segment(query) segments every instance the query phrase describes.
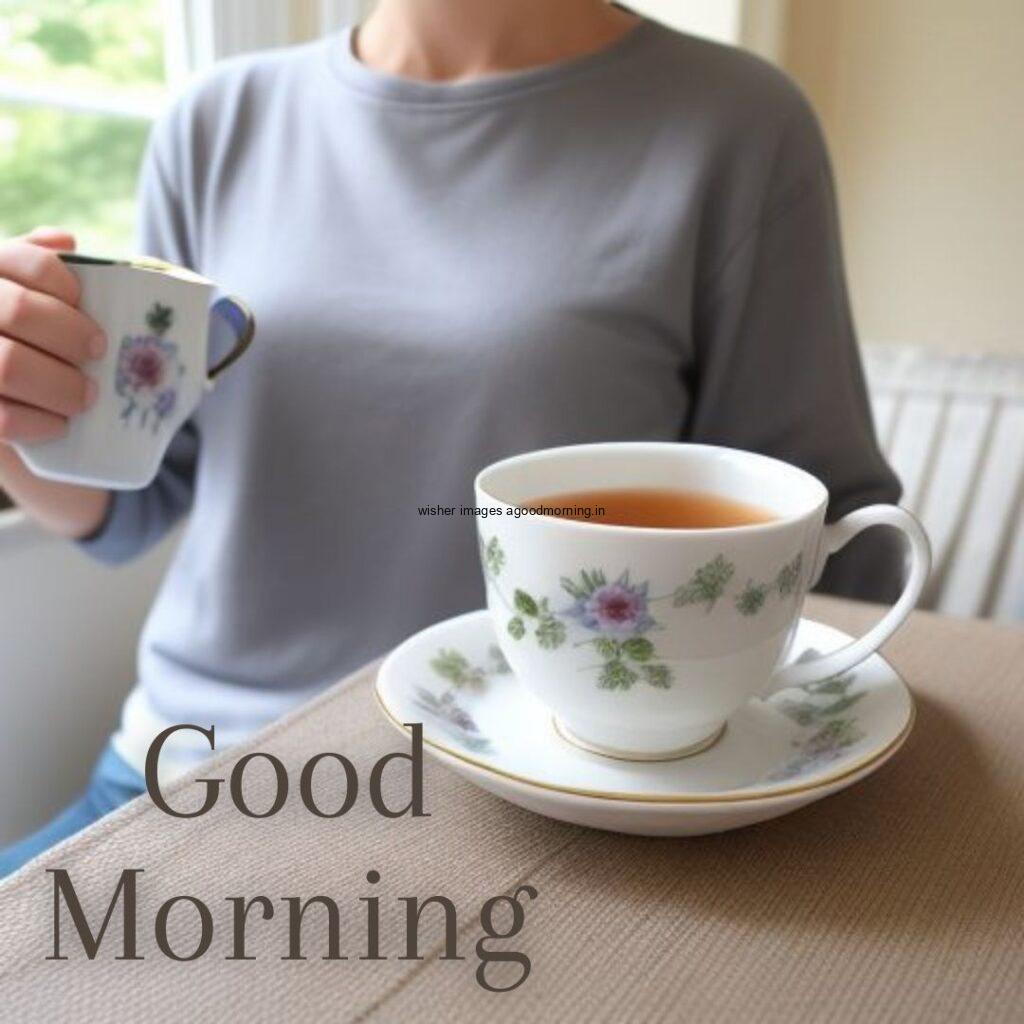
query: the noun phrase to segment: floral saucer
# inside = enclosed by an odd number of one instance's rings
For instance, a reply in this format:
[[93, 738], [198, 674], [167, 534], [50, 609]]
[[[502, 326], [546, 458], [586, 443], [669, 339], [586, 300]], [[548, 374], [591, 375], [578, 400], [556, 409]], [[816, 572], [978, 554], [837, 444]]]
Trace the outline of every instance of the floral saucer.
[[[377, 677], [376, 692], [385, 714], [401, 732], [410, 723], [423, 722], [425, 746], [430, 753], [480, 787], [532, 811], [575, 824], [635, 834], [687, 836], [723, 831], [779, 816], [846, 787], [876, 770], [898, 750], [911, 730], [914, 714], [910, 693], [896, 672], [877, 654], [851, 672], [750, 702], [730, 717], [722, 737], [705, 752], [671, 761], [627, 761], [590, 753], [561, 738], [549, 710], [518, 685], [498, 647], [488, 611], [480, 610], [436, 624], [408, 639], [387, 657]], [[850, 640], [844, 633], [803, 617], [791, 649], [801, 655], [838, 648]]]

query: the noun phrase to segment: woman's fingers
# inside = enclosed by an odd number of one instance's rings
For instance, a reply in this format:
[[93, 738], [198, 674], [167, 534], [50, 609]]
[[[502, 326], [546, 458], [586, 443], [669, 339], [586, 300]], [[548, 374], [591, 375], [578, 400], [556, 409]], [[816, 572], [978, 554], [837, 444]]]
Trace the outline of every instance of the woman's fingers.
[[49, 226], [38, 226], [24, 236], [24, 240], [36, 245], [56, 250], [73, 252], [76, 248], [76, 237], [66, 230]]
[[62, 361], [11, 338], [0, 336], [0, 399], [8, 399], [47, 412], [66, 417], [82, 413], [96, 401], [96, 383], [79, 370]]
[[65, 435], [67, 427], [67, 420], [61, 416], [5, 399], [0, 399], [0, 442], [39, 442], [53, 439]]
[[77, 277], [60, 258], [55, 249], [48, 246], [45, 240], [52, 239], [56, 241], [69, 240], [69, 236], [43, 235], [38, 243], [17, 239], [0, 244], [0, 276], [34, 291], [45, 293], [69, 305], [77, 305], [80, 298], [80, 286]]
[[0, 441], [42, 441], [62, 435], [67, 430], [67, 418], [85, 411], [96, 401], [96, 384], [76, 367], [103, 354], [107, 345], [100, 326], [76, 307], [81, 295], [78, 279], [56, 253], [60, 250], [74, 250], [76, 240], [68, 232], [52, 228], [39, 228], [24, 238], [0, 244]]
[[75, 238], [68, 232], [54, 228], [38, 228], [25, 237], [0, 244], [0, 441], [43, 441], [63, 435], [67, 428], [67, 418], [87, 410], [96, 400], [96, 384], [76, 367], [103, 354], [107, 343], [100, 328], [93, 320], [76, 308], [81, 295], [78, 279], [56, 253], [75, 249]]
[[102, 355], [106, 347], [106, 339], [100, 327], [88, 316], [60, 299], [10, 279], [3, 279], [4, 269], [0, 260], [0, 333], [13, 337], [70, 363], [79, 364]]

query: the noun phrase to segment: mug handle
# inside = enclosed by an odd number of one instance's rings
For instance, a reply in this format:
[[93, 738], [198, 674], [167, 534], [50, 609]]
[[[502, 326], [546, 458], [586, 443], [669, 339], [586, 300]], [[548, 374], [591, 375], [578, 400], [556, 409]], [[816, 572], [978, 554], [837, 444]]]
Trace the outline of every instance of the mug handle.
[[211, 308], [210, 315], [217, 315], [229, 324], [236, 337], [235, 345], [226, 355], [207, 371], [207, 379], [210, 384], [225, 370], [241, 357], [252, 342], [255, 330], [255, 320], [253, 314], [245, 304], [236, 298], [226, 296], [218, 299]]
[[928, 538], [919, 522], [910, 512], [893, 505], [878, 504], [857, 510], [824, 528], [812, 581], [816, 581], [828, 557], [843, 547], [856, 535], [871, 526], [882, 525], [898, 528], [906, 537], [911, 555], [910, 570], [900, 597], [882, 618], [864, 635], [836, 651], [784, 666], [774, 673], [768, 686], [766, 695], [790, 687], [800, 686], [846, 672], [876, 652], [902, 624], [916, 604], [930, 571], [931, 555]]

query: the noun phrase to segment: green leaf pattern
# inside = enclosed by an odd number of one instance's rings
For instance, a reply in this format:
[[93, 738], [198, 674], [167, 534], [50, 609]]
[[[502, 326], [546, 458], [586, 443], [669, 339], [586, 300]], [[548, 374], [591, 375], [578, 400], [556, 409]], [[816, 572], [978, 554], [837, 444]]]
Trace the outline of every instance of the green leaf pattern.
[[671, 671], [665, 664], [657, 663], [655, 664], [643, 664], [640, 669], [641, 674], [645, 682], [656, 688], [665, 689], [670, 688], [672, 680]]
[[[710, 613], [721, 598], [725, 595], [728, 585], [735, 576], [735, 565], [721, 553], [697, 569], [688, 581], [677, 588], [672, 595], [673, 607], [682, 607], [695, 604], [703, 606], [706, 613]], [[781, 600], [790, 597], [798, 592], [803, 562], [803, 553], [799, 553], [781, 567], [770, 582], [759, 582], [748, 578], [746, 585], [733, 598], [734, 607], [741, 615], [749, 616], [755, 615], [762, 610], [770, 596], [774, 594]]]
[[172, 324], [174, 312], [172, 307], [167, 306], [155, 301], [146, 315], [146, 324], [154, 334], [161, 336], [169, 330]]
[[802, 728], [811, 730], [810, 734], [793, 742], [796, 753], [783, 767], [769, 776], [769, 781], [781, 781], [792, 779], [817, 769], [839, 758], [847, 748], [859, 742], [865, 735], [855, 716], [842, 716], [864, 696], [865, 692], [850, 692], [856, 677], [852, 673], [810, 683], [797, 688], [801, 695], [797, 698], [788, 697], [770, 703]]
[[691, 604], [703, 604], [706, 612], [710, 612], [724, 592], [735, 571], [734, 565], [725, 559], [724, 555], [719, 554], [714, 559], [697, 569], [689, 581], [677, 589], [673, 596], [673, 606], [680, 607]]
[[505, 554], [497, 537], [493, 537], [485, 544], [481, 536], [480, 540], [481, 548], [481, 559], [487, 573], [494, 577], [498, 577], [505, 563]]
[[[497, 536], [487, 539], [479, 537], [481, 559], [485, 576], [510, 613], [506, 628], [511, 639], [521, 642], [531, 636], [541, 649], [554, 651], [567, 641], [567, 623], [579, 622], [579, 605], [609, 583], [602, 569], [581, 570], [577, 578], [561, 577], [560, 586], [576, 603], [575, 609], [553, 611], [548, 599], [516, 587], [510, 601], [497, 581], [506, 565], [506, 555]], [[592, 645], [602, 662], [597, 667], [599, 688], [611, 690], [630, 690], [638, 681], [659, 689], [668, 689], [673, 683], [672, 668], [658, 660], [655, 643], [640, 633], [661, 627], [646, 611], [647, 603], [666, 599], [647, 596], [647, 584], [631, 584], [627, 570], [611, 586], [623, 588], [643, 603], [643, 619], [635, 628], [635, 635], [626, 638], [592, 637], [579, 643]], [[726, 594], [737, 567], [721, 553], [695, 570], [689, 579], [669, 594], [673, 607], [700, 606], [709, 614]], [[734, 609], [743, 617], [759, 615], [772, 596], [781, 601], [798, 594], [803, 562], [800, 552], [782, 566], [768, 583], [748, 579], [744, 587], [730, 597]], [[472, 670], [439, 655], [439, 664], [455, 685], [474, 685]]]
[[756, 584], [748, 579], [747, 585], [735, 600], [736, 609], [744, 616], [756, 615], [763, 607], [767, 598], [769, 589], [767, 584]]
[[775, 707], [797, 724], [803, 727], [818, 725], [823, 721], [847, 710], [864, 697], [863, 693], [850, 693], [849, 691], [855, 680], [853, 672], [820, 681], [809, 683], [797, 688], [801, 695], [798, 699], [787, 697], [772, 702]]
[[556, 649], [564, 642], [566, 634], [565, 625], [549, 613], [540, 619], [535, 631], [535, 635], [540, 646], [545, 649]]
[[514, 593], [513, 601], [515, 610], [519, 613], [511, 618], [507, 627], [510, 635], [516, 640], [523, 639], [532, 628], [534, 636], [541, 649], [554, 650], [561, 646], [566, 638], [566, 627], [551, 610], [547, 598], [537, 599], [521, 589], [517, 589]]
[[630, 690], [639, 677], [638, 673], [622, 659], [616, 658], [605, 662], [599, 671], [598, 684], [600, 688], [610, 690]]
[[451, 685], [438, 694], [424, 687], [417, 687], [415, 704], [437, 722], [443, 730], [472, 750], [482, 752], [490, 749], [491, 744], [463, 703], [459, 693], [465, 689], [479, 691], [485, 688], [487, 679], [493, 676], [505, 675], [512, 671], [499, 647], [494, 643], [488, 647], [487, 665], [473, 664], [462, 652], [452, 648], [440, 648], [429, 664], [434, 673]]
[[456, 688], [482, 689], [489, 676], [507, 674], [512, 670], [497, 644], [491, 644], [488, 650], [489, 664], [485, 666], [473, 665], [462, 652], [451, 648], [441, 648], [428, 664], [436, 675], [452, 684]]
[[471, 665], [463, 654], [453, 649], [441, 649], [430, 662], [430, 666], [436, 674], [452, 683], [457, 688], [467, 687], [480, 688], [485, 680], [486, 674], [482, 668]]
[[777, 574], [774, 583], [774, 588], [780, 597], [788, 597], [796, 591], [802, 569], [803, 555], [799, 552], [793, 559], [782, 567]]
[[672, 674], [668, 665], [651, 660], [657, 657], [655, 645], [646, 637], [636, 636], [621, 641], [603, 637], [581, 642], [591, 645], [602, 658], [602, 663], [598, 668], [598, 686], [603, 689], [614, 690], [628, 690], [639, 681], [660, 689], [669, 689], [672, 683]]

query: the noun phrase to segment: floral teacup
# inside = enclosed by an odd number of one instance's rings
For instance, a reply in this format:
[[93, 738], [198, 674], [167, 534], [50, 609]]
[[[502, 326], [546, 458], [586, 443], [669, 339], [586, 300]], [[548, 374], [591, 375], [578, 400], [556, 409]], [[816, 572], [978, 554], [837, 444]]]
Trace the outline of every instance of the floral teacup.
[[[39, 477], [116, 489], [136, 489], [146, 486], [155, 476], [172, 436], [193, 412], [210, 382], [241, 355], [254, 336], [253, 318], [244, 305], [234, 298], [220, 298], [210, 307], [216, 285], [193, 272], [155, 260], [116, 261], [74, 254], [61, 254], [82, 285], [81, 307], [106, 331], [109, 344], [106, 356], [84, 367], [98, 385], [98, 399], [92, 409], [70, 421], [67, 433], [57, 440], [16, 446], [27, 466]], [[212, 369], [207, 366], [208, 352], [226, 339], [227, 352]]]
[[[481, 554], [489, 607], [503, 653], [523, 686], [554, 712], [556, 726], [566, 739], [598, 753], [633, 759], [663, 759], [694, 753], [715, 742], [727, 718], [751, 697], [836, 676], [869, 657], [899, 627], [917, 601], [930, 567], [929, 544], [921, 527], [910, 513], [891, 505], [870, 505], [826, 527], [827, 490], [814, 476], [781, 461], [739, 450], [678, 443], [608, 443], [549, 449], [511, 458], [481, 470], [475, 482]], [[912, 553], [908, 578], [899, 600], [866, 635], [835, 652], [787, 664], [786, 659], [806, 592], [818, 579], [828, 556], [873, 524], [902, 530]], [[775, 517], [764, 523], [706, 529], [670, 529], [612, 525], [525, 513], [526, 504], [556, 494], [622, 488], [651, 488], [701, 491], [764, 508]]]

